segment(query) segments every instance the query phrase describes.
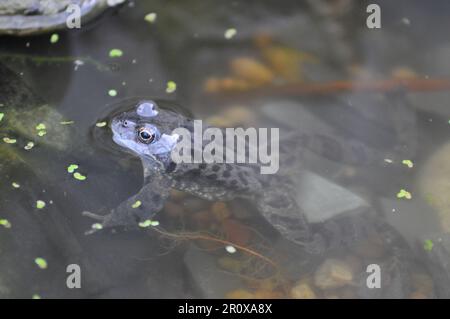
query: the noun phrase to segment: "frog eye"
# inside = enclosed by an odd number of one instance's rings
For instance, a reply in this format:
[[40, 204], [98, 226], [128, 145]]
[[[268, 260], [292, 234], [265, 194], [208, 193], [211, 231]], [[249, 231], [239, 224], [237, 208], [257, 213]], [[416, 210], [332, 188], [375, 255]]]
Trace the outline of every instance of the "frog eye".
[[143, 127], [138, 130], [138, 134], [137, 134], [139, 141], [146, 144], [150, 144], [155, 138], [155, 134], [151, 131], [148, 129], [144, 127]]
[[127, 127], [129, 126], [129, 122], [126, 120], [122, 120], [121, 125], [122, 123], [122, 126], [126, 128]]

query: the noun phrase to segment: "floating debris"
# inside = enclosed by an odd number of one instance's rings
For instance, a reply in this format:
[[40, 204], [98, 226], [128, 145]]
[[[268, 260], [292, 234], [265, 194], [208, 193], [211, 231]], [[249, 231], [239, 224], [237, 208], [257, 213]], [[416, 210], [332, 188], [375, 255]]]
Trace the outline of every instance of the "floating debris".
[[32, 297], [32, 299], [41, 299], [40, 295], [36, 294], [33, 294]]
[[0, 113], [0, 120], [1, 122], [4, 117], [4, 113]]
[[168, 81], [167, 83], [166, 92], [170, 94], [171, 93], [175, 92], [177, 87], [176, 83], [173, 81]]
[[123, 51], [119, 49], [112, 49], [111, 51], [110, 49], [109, 56], [112, 58], [121, 57], [123, 55]]
[[234, 246], [229, 245], [225, 247], [225, 249], [228, 253], [232, 254], [236, 253], [237, 250], [236, 249]]
[[10, 144], [14, 144], [18, 141], [17, 140], [12, 138], [6, 137], [4, 137], [3, 140], [5, 143]]
[[434, 244], [432, 240], [427, 239], [427, 240], [424, 241], [424, 249], [427, 251], [431, 251], [433, 248]]
[[401, 189], [397, 194], [397, 198], [402, 198], [411, 199], [412, 197], [411, 193], [405, 190], [406, 189]]
[[226, 39], [230, 39], [234, 37], [237, 33], [237, 30], [234, 28], [230, 28], [225, 31], [224, 36]]
[[151, 13], [147, 14], [144, 18], [144, 20], [150, 23], [155, 23], [157, 18], [157, 14], [155, 13]]
[[74, 123], [73, 119], [72, 121], [61, 121], [60, 124], [63, 125], [69, 125], [74, 124]]
[[35, 146], [34, 142], [31, 141], [27, 143], [24, 147], [25, 150], [30, 150]]
[[11, 228], [11, 223], [6, 219], [0, 219], [0, 225], [6, 228]]
[[108, 95], [112, 97], [118, 96], [117, 95], [117, 91], [113, 89], [112, 89], [108, 91]]
[[386, 161], [384, 162], [391, 164], [393, 163], [393, 160], [387, 158], [383, 160]]
[[142, 202], [138, 200], [133, 204], [132, 205], [131, 207], [134, 208], [139, 208], [142, 204]]
[[55, 33], [51, 35], [50, 39], [50, 43], [54, 44], [58, 42], [59, 40], [59, 35]]
[[38, 257], [34, 260], [36, 264], [40, 269], [47, 269], [48, 265], [46, 260], [45, 259], [41, 257]]
[[12, 184], [11, 184], [13, 188], [16, 188], [17, 189], [21, 187], [20, 184], [16, 183], [17, 182], [12, 182]]
[[36, 203], [36, 208], [38, 209], [42, 209], [46, 207], [46, 203], [45, 202], [41, 200], [37, 200]]
[[71, 174], [75, 172], [75, 170], [76, 170], [80, 167], [76, 164], [70, 164], [67, 168], [67, 172]]
[[96, 127], [101, 128], [106, 126], [107, 124], [107, 122], [103, 121], [105, 122], [100, 122], [96, 123]]
[[73, 175], [74, 178], [80, 181], [83, 181], [87, 179], [87, 177], [78, 172], [75, 172]]
[[402, 163], [403, 164], [410, 168], [413, 168], [414, 165], [412, 161], [410, 160], [403, 160]]
[[157, 221], [153, 221], [149, 219], [139, 223], [139, 226], [143, 228], [146, 228], [150, 226], [155, 227], [159, 225], [159, 222]]

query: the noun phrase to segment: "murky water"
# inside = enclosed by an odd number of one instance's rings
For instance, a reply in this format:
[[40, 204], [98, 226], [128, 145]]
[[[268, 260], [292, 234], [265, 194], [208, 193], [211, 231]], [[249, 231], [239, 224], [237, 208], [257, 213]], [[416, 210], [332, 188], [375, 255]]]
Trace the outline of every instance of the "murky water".
[[[445, 79], [450, 74], [447, 5], [443, 0], [429, 5], [424, 1], [381, 1], [382, 29], [371, 30], [366, 27], [366, 6], [358, 1], [337, 1], [330, 16], [325, 18], [317, 7], [295, 1], [266, 1], [205, 2], [196, 0], [179, 2], [131, 0], [78, 30], [59, 32], [59, 41], [51, 43], [49, 34], [31, 37], [0, 37], [0, 138], [0, 190], [0, 298], [106, 298], [110, 297], [169, 298], [199, 297], [204, 298], [427, 298], [450, 297], [450, 272], [444, 267], [450, 258], [448, 241], [450, 206], [448, 198], [450, 165], [448, 92], [439, 85], [429, 86], [427, 80]], [[305, 149], [290, 151], [298, 155], [292, 175], [297, 201], [311, 223], [311, 228], [325, 239], [324, 250], [314, 253], [284, 239], [259, 214], [254, 203], [238, 200], [226, 203], [206, 201], [175, 191], [157, 217], [161, 227], [128, 232], [101, 232], [85, 235], [95, 221], [82, 215], [83, 210], [104, 214], [140, 190], [144, 179], [140, 162], [114, 144], [107, 124], [112, 115], [144, 98], [159, 100], [180, 112], [222, 127], [279, 127], [282, 136], [297, 130], [333, 137], [341, 144], [354, 139], [377, 151], [378, 163], [355, 165], [339, 161], [339, 149], [325, 149], [323, 154]], [[66, 267], [71, 264], [80, 265], [82, 288], [68, 289]], [[380, 289], [367, 287], [368, 265], [380, 266]], [[66, 168], [75, 163], [85, 180], [77, 180]], [[342, 33], [327, 32], [329, 25], [342, 27]], [[157, 13], [153, 23], [144, 19], [148, 13]], [[122, 56], [110, 57], [112, 49], [121, 49]], [[357, 87], [359, 83], [368, 83], [370, 93]], [[171, 92], [169, 82], [177, 84]]]

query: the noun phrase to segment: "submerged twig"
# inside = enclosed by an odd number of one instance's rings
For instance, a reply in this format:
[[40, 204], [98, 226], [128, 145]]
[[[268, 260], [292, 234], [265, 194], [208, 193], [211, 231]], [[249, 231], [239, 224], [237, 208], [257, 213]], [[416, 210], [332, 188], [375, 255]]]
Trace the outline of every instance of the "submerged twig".
[[244, 91], [234, 90], [225, 90], [209, 94], [213, 95], [224, 95], [232, 97], [241, 96], [255, 96], [278, 95], [288, 96], [317, 95], [323, 95], [350, 92], [389, 92], [399, 90], [403, 90], [416, 92], [450, 91], [450, 79], [425, 79], [415, 78], [413, 79], [390, 79], [358, 82], [350, 81], [335, 81], [320, 83], [308, 83], [304, 82], [281, 85], [274, 85], [266, 86]]
[[185, 232], [175, 233], [171, 233], [164, 230], [158, 227], [153, 227], [151, 228], [163, 236], [176, 239], [195, 240], [202, 240], [219, 243], [225, 246], [230, 245], [243, 252], [263, 260], [269, 264], [275, 269], [279, 272], [279, 266], [273, 261], [267, 257], [251, 249], [241, 245], [222, 239], [200, 233]]

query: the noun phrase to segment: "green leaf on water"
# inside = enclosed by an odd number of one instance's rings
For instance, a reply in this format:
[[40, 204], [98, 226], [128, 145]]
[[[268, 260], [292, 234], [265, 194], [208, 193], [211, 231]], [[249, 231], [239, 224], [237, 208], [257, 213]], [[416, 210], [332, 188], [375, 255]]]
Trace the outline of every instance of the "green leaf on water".
[[11, 228], [11, 223], [6, 219], [0, 219], [0, 225], [6, 228]]
[[72, 164], [67, 167], [67, 172], [71, 174], [80, 167], [76, 164]]
[[234, 28], [230, 28], [225, 31], [224, 36], [226, 39], [230, 39], [234, 37], [237, 33], [237, 30]]
[[168, 81], [167, 83], [166, 92], [168, 93], [172, 93], [176, 91], [177, 86], [175, 82], [173, 81]]
[[133, 204], [132, 205], [131, 207], [134, 208], [139, 208], [142, 204], [142, 202], [138, 200]]
[[403, 160], [402, 163], [403, 164], [407, 166], [409, 168], [413, 168], [414, 165], [412, 161], [410, 160]]
[[55, 33], [51, 35], [50, 39], [50, 43], [54, 44], [58, 42], [59, 40], [59, 35]]
[[41, 299], [40, 295], [36, 294], [33, 294], [32, 297], [32, 299]]
[[123, 55], [123, 51], [119, 49], [111, 49], [109, 53], [109, 56], [112, 58], [121, 57]]
[[154, 23], [155, 22], [157, 18], [157, 14], [155, 13], [148, 13], [144, 18], [144, 20], [150, 23]]
[[40, 257], [38, 257], [34, 260], [36, 264], [40, 269], [46, 269], [48, 266], [47, 262], [44, 258]]
[[38, 131], [38, 136], [42, 137], [46, 135], [47, 133], [47, 131], [45, 130], [42, 130]]
[[107, 122], [103, 121], [105, 122], [100, 122], [96, 123], [96, 127], [101, 128], [106, 126], [107, 124]]
[[434, 244], [432, 240], [427, 239], [427, 240], [424, 241], [424, 249], [427, 251], [431, 251], [433, 248]]
[[80, 181], [83, 181], [87, 179], [87, 177], [78, 172], [75, 172], [73, 175], [74, 178]]
[[46, 204], [45, 202], [41, 200], [37, 200], [36, 203], [36, 207], [37, 209], [41, 209], [45, 208]]
[[112, 89], [108, 91], [108, 95], [112, 97], [118, 96], [117, 95], [117, 91], [113, 89]]
[[1, 122], [4, 117], [4, 113], [0, 113], [0, 120]]
[[143, 228], [147, 228], [147, 227], [151, 226], [155, 227], [159, 225], [159, 222], [157, 221], [153, 221], [149, 219], [139, 223], [139, 226]]
[[103, 228], [102, 224], [98, 223], [95, 223], [91, 225], [92, 230], [93, 229], [100, 230]]
[[18, 141], [17, 140], [12, 138], [6, 137], [4, 137], [3, 140], [5, 143], [10, 144], [14, 144]]
[[61, 121], [60, 124], [63, 125], [69, 125], [74, 124], [74, 121]]
[[20, 188], [20, 184], [16, 183], [17, 182], [12, 182], [12, 187], [17, 189]]
[[402, 198], [411, 199], [412, 197], [411, 193], [405, 190], [406, 189], [401, 189], [397, 194], [397, 198]]
[[41, 123], [36, 126], [36, 130], [46, 130], [46, 125], [43, 123]]
[[30, 143], [29, 141], [25, 147], [24, 145], [24, 149], [27, 150], [31, 150], [34, 146], [35, 145], [34, 142], [30, 141]]

